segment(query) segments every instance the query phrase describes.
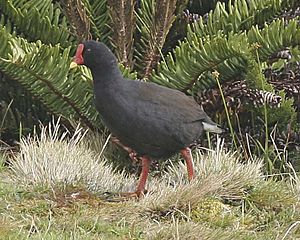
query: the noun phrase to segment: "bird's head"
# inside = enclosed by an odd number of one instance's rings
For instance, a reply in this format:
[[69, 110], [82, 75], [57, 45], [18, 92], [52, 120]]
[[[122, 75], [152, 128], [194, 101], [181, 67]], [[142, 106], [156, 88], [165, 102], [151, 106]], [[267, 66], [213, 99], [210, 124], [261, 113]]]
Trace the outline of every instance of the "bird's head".
[[116, 65], [117, 61], [114, 55], [108, 47], [104, 44], [93, 40], [89, 40], [82, 43], [78, 45], [76, 52], [76, 54], [70, 66], [70, 68], [74, 68], [78, 65], [84, 65], [90, 68], [90, 69], [94, 69], [96, 68], [100, 70], [101, 69], [106, 70], [112, 66]]

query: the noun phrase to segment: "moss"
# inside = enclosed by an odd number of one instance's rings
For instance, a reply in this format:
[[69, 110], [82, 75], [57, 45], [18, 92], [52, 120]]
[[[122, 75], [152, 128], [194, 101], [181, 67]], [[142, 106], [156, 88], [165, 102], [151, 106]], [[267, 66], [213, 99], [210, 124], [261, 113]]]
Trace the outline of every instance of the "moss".
[[223, 203], [218, 199], [214, 198], [206, 198], [199, 202], [195, 209], [192, 210], [192, 219], [196, 222], [205, 222], [209, 223], [209, 225], [216, 227], [227, 227], [234, 224], [235, 223], [237, 219], [235, 215], [234, 214], [233, 207], [230, 206]]

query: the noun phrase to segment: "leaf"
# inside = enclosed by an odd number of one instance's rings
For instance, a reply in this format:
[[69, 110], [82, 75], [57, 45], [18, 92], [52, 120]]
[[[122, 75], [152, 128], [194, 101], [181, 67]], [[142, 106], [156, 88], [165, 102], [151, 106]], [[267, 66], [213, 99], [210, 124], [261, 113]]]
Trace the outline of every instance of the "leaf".
[[93, 93], [91, 84], [84, 80], [85, 76], [78, 72], [69, 71], [69, 67], [70, 59], [69, 54], [70, 48], [65, 49], [61, 54], [59, 44], [53, 47], [42, 44], [41, 41], [34, 43], [29, 43], [22, 38], [15, 37], [8, 32], [5, 28], [0, 28], [0, 40], [6, 48], [1, 48], [0, 55], [0, 71], [5, 75], [19, 82], [29, 91], [39, 99], [49, 110], [57, 115], [61, 115], [66, 119], [79, 119], [89, 128], [94, 129], [100, 126], [100, 121], [95, 109], [92, 106]]
[[2, 24], [11, 24], [15, 27], [31, 41], [41, 40], [43, 43], [50, 44], [55, 44], [60, 43], [64, 47], [68, 46], [68, 45], [75, 40], [68, 30], [66, 19], [62, 14], [58, 6], [53, 4], [51, 0], [26, 0], [14, 1], [0, 0], [0, 6], [1, 12], [4, 16], [6, 20], [2, 20]]

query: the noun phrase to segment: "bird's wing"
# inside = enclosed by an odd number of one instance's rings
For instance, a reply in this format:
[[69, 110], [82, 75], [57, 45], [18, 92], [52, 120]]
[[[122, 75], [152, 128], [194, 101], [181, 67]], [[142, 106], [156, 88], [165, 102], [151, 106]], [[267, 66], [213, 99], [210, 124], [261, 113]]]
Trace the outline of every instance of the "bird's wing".
[[[172, 118], [180, 118], [182, 121], [187, 123], [201, 120], [206, 121], [211, 121], [210, 119], [200, 106], [193, 98], [177, 90], [172, 89], [157, 85], [158, 84], [140, 82], [137, 85], [137, 99], [142, 103], [147, 103], [147, 106], [151, 106], [155, 109], [160, 109], [160, 111], [156, 114], [160, 115], [161, 113], [164, 117], [167, 113]], [[157, 105], [157, 107], [154, 106]]]
[[141, 142], [154, 145], [161, 146], [165, 144], [172, 145], [178, 145], [187, 144], [199, 137], [203, 129], [201, 121], [211, 121], [209, 118], [199, 105], [190, 97], [179, 91], [171, 89], [150, 83], [131, 81], [131, 83], [125, 85], [129, 89], [122, 89], [122, 91], [126, 97], [121, 100], [124, 105], [124, 109], [120, 115], [123, 115], [124, 119], [128, 119], [124, 123], [127, 127], [122, 128], [122, 135], [128, 138], [137, 139]]

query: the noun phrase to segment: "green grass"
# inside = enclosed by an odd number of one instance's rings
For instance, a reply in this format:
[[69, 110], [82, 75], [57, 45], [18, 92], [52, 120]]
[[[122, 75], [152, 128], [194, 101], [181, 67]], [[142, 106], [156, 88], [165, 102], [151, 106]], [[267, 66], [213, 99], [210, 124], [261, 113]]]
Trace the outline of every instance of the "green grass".
[[[209, 193], [203, 195], [197, 202], [194, 198], [190, 203], [187, 197], [182, 203], [176, 205], [174, 198], [182, 189], [169, 196], [162, 196], [161, 202], [150, 202], [148, 198], [153, 199], [157, 193], [153, 191], [152, 196], [146, 196], [144, 200], [111, 203], [100, 199], [97, 195], [79, 186], [74, 186], [62, 189], [48, 189], [44, 187], [26, 187], [18, 186], [12, 181], [6, 181], [8, 169], [4, 169], [1, 174], [0, 193], [0, 239], [148, 239], [197, 239], [202, 235], [206, 239], [262, 239], [281, 239], [287, 231], [291, 225], [300, 219], [300, 211], [297, 198], [286, 182], [267, 181], [253, 190], [242, 199], [235, 200], [231, 202]], [[289, 234], [290, 239], [300, 238], [300, 230], [297, 225]], [[189, 188], [185, 191], [193, 191]]]
[[[1, 224], [0, 231], [0, 239], [98, 239], [122, 239], [126, 238], [135, 239], [139, 239], [140, 231], [134, 227], [134, 225], [121, 218], [119, 219], [113, 216], [124, 207], [123, 203], [114, 204], [102, 201], [93, 194], [81, 188], [73, 187], [62, 192], [62, 189], [54, 191], [50, 189], [40, 188], [26, 188], [18, 187], [11, 182], [2, 181], [0, 187], [0, 198], [1, 202], [0, 207], [0, 220]], [[6, 174], [1, 173], [1, 178], [7, 178]], [[79, 193], [78, 198], [71, 196], [75, 193]]]
[[[170, 164], [168, 170], [159, 176], [150, 175], [148, 187], [149, 193], [138, 201], [133, 199], [125, 201], [117, 197], [116, 193], [134, 189], [136, 177], [117, 172], [105, 161], [104, 156], [99, 156], [85, 145], [85, 138], [78, 132], [76, 136], [63, 138], [58, 134], [49, 134], [45, 129], [39, 138], [23, 140], [20, 145], [20, 152], [15, 155], [10, 167], [0, 165], [0, 239], [143, 239], [283, 239], [300, 239], [300, 208], [299, 204], [300, 182], [296, 172], [282, 175], [282, 180], [278, 181], [278, 177], [264, 177], [262, 161], [253, 159], [248, 162], [241, 162], [238, 154], [229, 152], [223, 149], [222, 142], [218, 141], [217, 148], [204, 154], [197, 150], [194, 155], [195, 167], [197, 177], [189, 184], [186, 179], [186, 170], [184, 164]], [[173, 162], [180, 162], [175, 156]], [[1, 155], [2, 159], [8, 156]]]

